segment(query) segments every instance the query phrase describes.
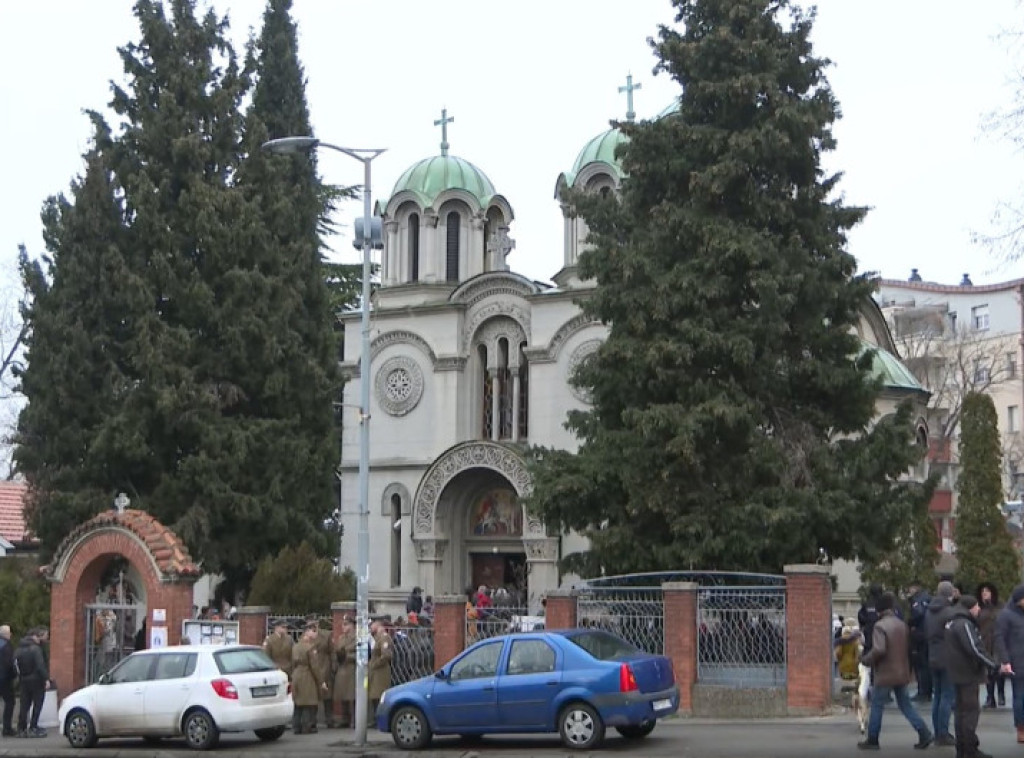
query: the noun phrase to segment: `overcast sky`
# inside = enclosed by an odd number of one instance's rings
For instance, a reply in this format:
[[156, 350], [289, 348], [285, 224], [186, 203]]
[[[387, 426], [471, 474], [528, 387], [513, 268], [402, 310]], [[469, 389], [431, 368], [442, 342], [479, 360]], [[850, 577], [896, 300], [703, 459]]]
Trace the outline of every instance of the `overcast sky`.
[[[508, 259], [513, 270], [546, 282], [563, 265], [561, 215], [552, 193], [559, 173], [570, 168], [584, 143], [625, 113], [625, 98], [616, 91], [630, 71], [643, 88], [635, 94], [639, 118], [658, 114], [679, 92], [669, 77], [651, 75], [655, 61], [645, 39], [674, 20], [669, 0], [522, 0], [503, 4], [474, 0], [294, 0], [314, 128], [321, 139], [346, 146], [389, 148], [373, 165], [373, 197], [388, 196], [396, 178], [414, 161], [439, 153], [440, 130], [432, 125], [444, 106], [456, 120], [448, 127], [452, 153], [476, 163], [516, 212], [511, 234], [518, 246]], [[1024, 52], [1011, 50], [998, 33], [1021, 25], [1016, 0], [986, 0], [968, 5], [951, 0], [821, 0], [814, 37], [817, 54], [835, 61], [828, 75], [845, 117], [835, 126], [840, 148], [827, 159], [827, 167], [847, 174], [841, 186], [849, 202], [874, 207], [849, 242], [862, 270], [902, 279], [916, 266], [926, 279], [954, 284], [968, 271], [976, 284], [1021, 276], [1020, 266], [1004, 266], [971, 242], [971, 231], [986, 231], [997, 203], [1021, 192], [1022, 156], [981, 129], [986, 114], [1008, 106], [1015, 63], [1024, 66]], [[138, 36], [129, 0], [4, 0], [0, 7], [0, 141], [5, 148], [0, 193], [0, 267], [10, 266], [22, 241], [34, 252], [42, 251], [38, 208], [47, 195], [63, 190], [80, 169], [90, 130], [82, 108], [102, 108], [109, 101], [109, 80], [122, 76], [116, 47]], [[241, 43], [251, 27], [260, 28], [262, 0], [216, 0], [215, 7], [230, 14], [234, 35]], [[343, 156], [325, 152], [320, 163], [325, 180], [343, 185], [362, 182], [361, 165]], [[333, 243], [345, 261], [359, 258], [347, 238]], [[340, 210], [343, 225], [360, 213], [360, 202]]]

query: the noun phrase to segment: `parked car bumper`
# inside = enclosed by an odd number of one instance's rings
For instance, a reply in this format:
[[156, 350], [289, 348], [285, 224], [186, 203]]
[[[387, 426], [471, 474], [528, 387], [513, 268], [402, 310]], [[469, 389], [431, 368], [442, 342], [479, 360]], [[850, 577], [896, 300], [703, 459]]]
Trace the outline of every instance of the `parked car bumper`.
[[294, 705], [290, 698], [283, 702], [228, 710], [223, 711], [215, 715], [216, 724], [221, 731], [230, 732], [237, 732], [284, 726], [290, 723], [294, 712]]
[[674, 684], [671, 688], [653, 693], [628, 692], [597, 695], [593, 698], [593, 703], [598, 709], [605, 724], [612, 727], [619, 726], [637, 725], [677, 713], [679, 706], [679, 686]]

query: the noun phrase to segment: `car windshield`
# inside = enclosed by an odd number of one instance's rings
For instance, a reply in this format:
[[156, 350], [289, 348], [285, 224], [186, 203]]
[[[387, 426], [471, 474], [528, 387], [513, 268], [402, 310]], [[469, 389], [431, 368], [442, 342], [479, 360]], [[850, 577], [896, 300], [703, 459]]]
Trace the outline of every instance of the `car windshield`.
[[257, 648], [244, 648], [218, 652], [214, 654], [214, 659], [220, 673], [225, 675], [232, 674], [237, 674], [276, 670], [276, 666], [264, 652]]
[[596, 659], [606, 661], [637, 654], [641, 651], [619, 637], [603, 631], [588, 631], [567, 636], [569, 640], [586, 651]]

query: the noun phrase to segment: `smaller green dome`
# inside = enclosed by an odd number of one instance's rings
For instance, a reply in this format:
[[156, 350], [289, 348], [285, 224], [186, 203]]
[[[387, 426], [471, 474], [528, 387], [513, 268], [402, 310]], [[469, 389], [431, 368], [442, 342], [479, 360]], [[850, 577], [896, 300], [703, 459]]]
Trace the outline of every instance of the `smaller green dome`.
[[392, 198], [401, 192], [410, 191], [417, 195], [424, 207], [432, 206], [435, 200], [445, 191], [456, 189], [468, 192], [476, 198], [482, 207], [486, 207], [491, 198], [496, 195], [495, 188], [487, 176], [471, 162], [451, 155], [439, 155], [419, 161], [407, 169], [397, 180], [391, 195]]
[[610, 166], [621, 179], [622, 175], [621, 168], [616, 158], [615, 153], [618, 146], [630, 140], [617, 128], [612, 128], [598, 135], [586, 143], [576, 159], [571, 172], [573, 177], [577, 176], [583, 168], [593, 163], [601, 162]]
[[871, 350], [873, 359], [871, 372], [873, 377], [881, 379], [882, 385], [887, 388], [908, 391], [926, 393], [928, 392], [919, 382], [910, 370], [894, 355], [881, 347], [862, 341], [861, 354]]

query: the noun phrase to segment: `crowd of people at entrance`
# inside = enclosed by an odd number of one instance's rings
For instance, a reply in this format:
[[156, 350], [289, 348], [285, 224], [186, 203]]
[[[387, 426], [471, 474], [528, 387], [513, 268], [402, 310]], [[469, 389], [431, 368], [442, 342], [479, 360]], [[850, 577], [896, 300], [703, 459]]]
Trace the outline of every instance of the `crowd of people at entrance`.
[[[263, 644], [265, 651], [278, 667], [289, 676], [295, 709], [293, 728], [295, 734], [315, 733], [321, 712], [324, 726], [328, 728], [346, 728], [355, 725], [356, 669], [359, 652], [355, 618], [345, 615], [337, 640], [314, 619], [309, 620], [302, 630], [297, 642], [293, 640], [286, 622], [278, 622]], [[373, 620], [369, 626], [367, 666], [367, 689], [371, 718], [384, 691], [391, 686], [391, 664], [394, 652], [394, 643], [383, 620]]]
[[[858, 614], [857, 625], [840, 620], [833, 643], [840, 677], [860, 681], [858, 697], [868, 699], [871, 707], [864, 726], [867, 735], [857, 746], [865, 750], [878, 750], [884, 706], [892, 700], [918, 734], [917, 749], [934, 745], [955, 747], [957, 758], [989, 758], [981, 749], [977, 731], [981, 710], [1002, 708], [1006, 703], [1006, 679], [1010, 680], [1013, 718], [1018, 743], [1024, 744], [1024, 584], [1015, 587], [1006, 606], [1000, 604], [997, 587], [987, 582], [980, 585], [972, 596], [948, 581], [941, 581], [932, 595], [920, 582], [913, 584], [905, 599], [905, 611], [894, 594], [872, 585]], [[930, 727], [914, 708], [914, 702], [931, 704]], [[916, 693], [911, 697], [907, 688], [916, 681]], [[987, 694], [983, 705], [979, 694], [983, 684]]]

